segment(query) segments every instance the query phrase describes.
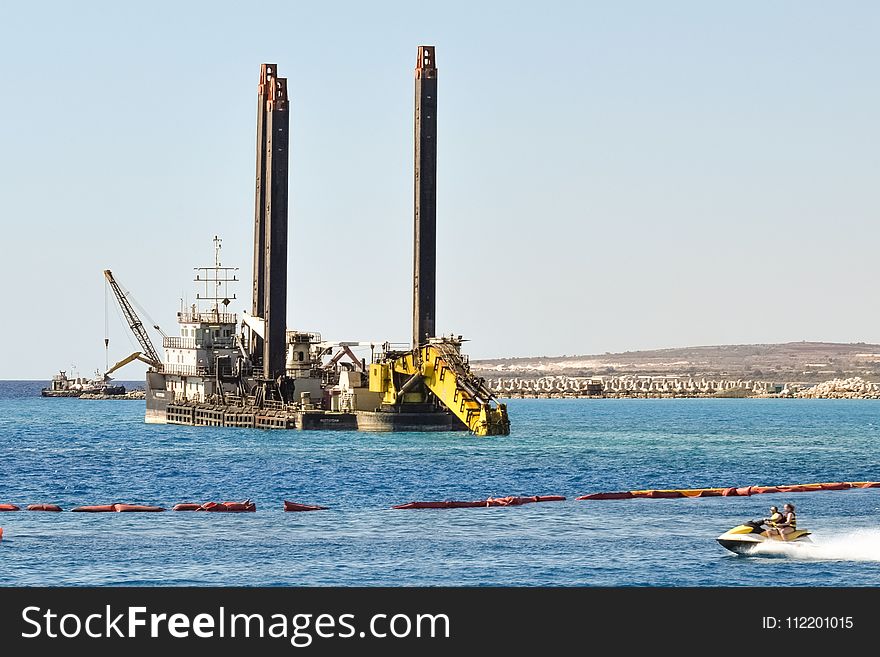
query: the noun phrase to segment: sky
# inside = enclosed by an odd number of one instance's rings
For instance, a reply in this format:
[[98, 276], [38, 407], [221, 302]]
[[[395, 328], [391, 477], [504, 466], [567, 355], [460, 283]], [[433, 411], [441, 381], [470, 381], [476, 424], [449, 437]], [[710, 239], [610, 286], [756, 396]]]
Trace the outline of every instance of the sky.
[[[412, 331], [413, 73], [418, 45], [435, 45], [438, 71], [437, 332], [464, 335], [470, 358], [586, 354], [682, 346], [797, 341], [880, 342], [880, 310], [874, 296], [880, 235], [880, 84], [880, 4], [866, 1], [618, 2], [370, 2], [0, 2], [0, 291], [6, 311], [0, 326], [0, 379], [47, 379], [61, 368], [90, 374], [139, 348], [105, 286], [102, 271], [108, 268], [145, 313], [142, 321], [177, 336], [176, 312], [196, 296], [193, 268], [213, 263], [213, 236], [222, 238], [222, 264], [241, 268], [232, 312], [251, 308], [256, 92], [261, 63], [276, 63], [291, 96], [289, 328], [319, 332], [326, 339], [407, 342]], [[122, 380], [140, 379], [146, 366], [136, 361], [114, 375]]]

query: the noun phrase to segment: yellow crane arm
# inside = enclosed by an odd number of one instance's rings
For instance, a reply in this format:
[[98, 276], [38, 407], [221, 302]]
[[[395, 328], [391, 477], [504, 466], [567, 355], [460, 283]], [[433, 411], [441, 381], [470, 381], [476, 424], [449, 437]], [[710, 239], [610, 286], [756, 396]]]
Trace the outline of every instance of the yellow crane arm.
[[104, 376], [107, 377], [120, 368], [135, 360], [139, 360], [150, 366], [156, 366], [158, 363], [142, 355], [142, 352], [137, 351], [116, 363], [105, 372]]
[[390, 362], [371, 365], [370, 380], [370, 389], [384, 393], [386, 403], [397, 403], [406, 393], [410, 385], [405, 384], [395, 389], [392, 371], [412, 377], [419, 376], [429, 390], [477, 436], [497, 435], [509, 435], [510, 425], [505, 404], [497, 402], [481, 380], [473, 376], [459, 353], [448, 345], [440, 344], [429, 344]]

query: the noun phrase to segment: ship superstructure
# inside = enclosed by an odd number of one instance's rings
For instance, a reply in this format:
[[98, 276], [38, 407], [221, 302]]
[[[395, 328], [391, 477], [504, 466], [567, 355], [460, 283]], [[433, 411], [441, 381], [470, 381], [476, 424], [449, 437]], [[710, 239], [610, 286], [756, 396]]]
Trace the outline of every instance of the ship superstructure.
[[236, 274], [237, 268], [225, 267], [220, 263], [221, 240], [215, 235], [214, 240], [215, 261], [213, 266], [197, 267], [195, 279], [200, 289], [196, 296], [196, 302], [178, 312], [179, 336], [163, 338], [164, 360], [161, 367], [166, 390], [176, 399], [204, 402], [224, 393], [223, 383], [238, 382], [243, 361], [237, 346], [238, 316], [228, 311], [228, 306], [237, 297], [229, 292], [229, 284], [238, 281]]
[[237, 269], [220, 264], [221, 241], [216, 236], [214, 266], [197, 268], [196, 282], [204, 287], [193, 304], [177, 313], [181, 336], [163, 338], [164, 360], [146, 371], [146, 422], [284, 429], [427, 430], [469, 430], [479, 435], [509, 434], [506, 406], [497, 402], [482, 380], [471, 374], [467, 357], [461, 353], [462, 336], [435, 336], [437, 72], [433, 46], [420, 46], [416, 68], [414, 198], [413, 343], [404, 345], [373, 341], [324, 341], [318, 332], [288, 329], [287, 303], [289, 106], [286, 79], [278, 77], [275, 64], [262, 64], [258, 92], [257, 151], [254, 240], [253, 294], [250, 313], [232, 314], [228, 307], [236, 298], [228, 287], [238, 281]]

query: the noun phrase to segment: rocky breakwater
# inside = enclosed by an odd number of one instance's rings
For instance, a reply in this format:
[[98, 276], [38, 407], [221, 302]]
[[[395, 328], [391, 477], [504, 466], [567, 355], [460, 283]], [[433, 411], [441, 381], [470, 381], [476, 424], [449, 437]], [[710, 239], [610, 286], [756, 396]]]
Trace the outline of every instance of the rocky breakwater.
[[713, 379], [671, 376], [657, 376], [569, 377], [562, 374], [529, 379], [517, 377], [505, 378], [491, 378], [486, 381], [487, 386], [497, 397], [536, 397], [540, 398], [567, 397], [735, 397], [774, 396], [782, 387], [770, 382], [738, 379]]
[[857, 377], [842, 379], [837, 378], [823, 382], [809, 388], [793, 392], [790, 396], [799, 398], [852, 399], [880, 399], [880, 384], [870, 382]]
[[126, 392], [122, 394], [112, 395], [97, 393], [84, 393], [78, 397], [80, 399], [104, 400], [115, 399], [131, 400], [145, 399], [145, 390], [141, 389], [137, 389]]

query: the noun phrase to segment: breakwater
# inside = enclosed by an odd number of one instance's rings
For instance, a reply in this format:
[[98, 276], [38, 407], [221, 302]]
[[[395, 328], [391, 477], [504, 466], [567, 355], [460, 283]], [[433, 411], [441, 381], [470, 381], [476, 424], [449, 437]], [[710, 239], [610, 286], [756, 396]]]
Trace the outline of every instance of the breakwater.
[[83, 393], [77, 397], [80, 399], [93, 400], [124, 399], [122, 400], [145, 399], [145, 390], [141, 389], [136, 389], [120, 394], [111, 395], [99, 393]]
[[831, 380], [817, 384], [807, 384], [798, 382], [784, 383], [747, 379], [701, 378], [670, 376], [571, 377], [563, 375], [554, 375], [535, 378], [490, 378], [486, 380], [487, 387], [499, 398], [570, 398], [574, 397], [621, 398], [681, 397], [685, 398], [738, 397], [829, 398], [880, 398], [880, 384], [869, 382], [858, 377]]
[[842, 379], [835, 379], [824, 382], [812, 387], [797, 391], [793, 396], [804, 398], [863, 399], [880, 399], [880, 384], [869, 382], [857, 377]]

